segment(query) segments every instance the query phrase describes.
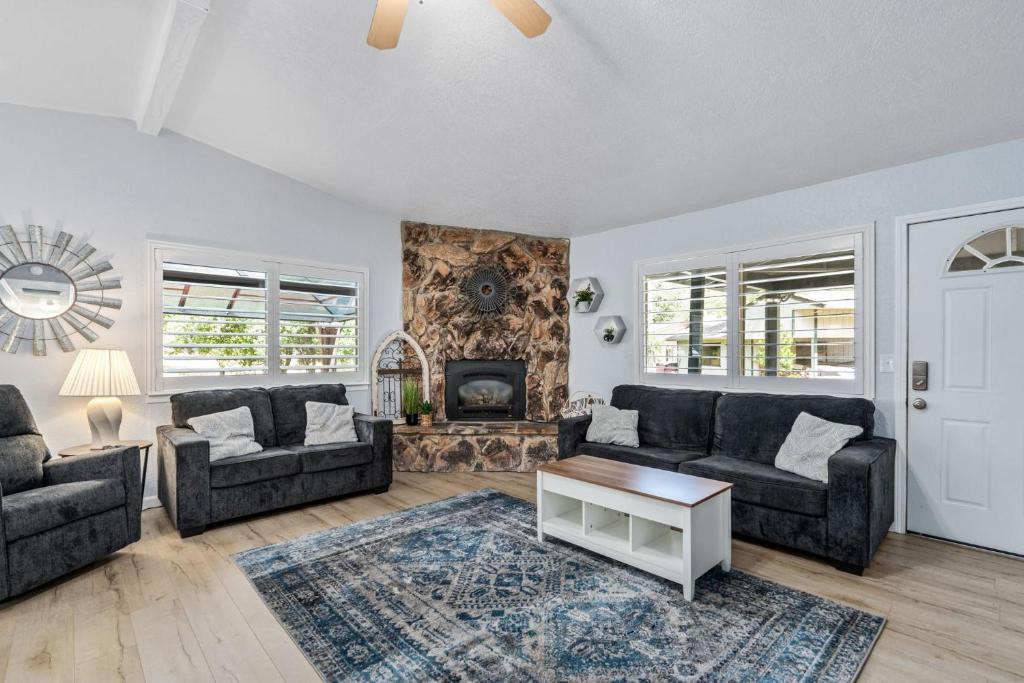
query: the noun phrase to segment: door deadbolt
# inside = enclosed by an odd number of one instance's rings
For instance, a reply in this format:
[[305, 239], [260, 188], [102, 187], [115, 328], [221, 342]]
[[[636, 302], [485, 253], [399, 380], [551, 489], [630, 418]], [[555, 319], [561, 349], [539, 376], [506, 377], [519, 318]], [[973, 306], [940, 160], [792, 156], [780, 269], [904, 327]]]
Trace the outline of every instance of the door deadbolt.
[[928, 387], [929, 369], [927, 361], [914, 361], [912, 364], [912, 372], [911, 383], [913, 391], [927, 391]]
[[920, 398], [913, 399], [912, 406], [916, 409], [921, 410], [927, 408], [927, 403], [924, 399]]

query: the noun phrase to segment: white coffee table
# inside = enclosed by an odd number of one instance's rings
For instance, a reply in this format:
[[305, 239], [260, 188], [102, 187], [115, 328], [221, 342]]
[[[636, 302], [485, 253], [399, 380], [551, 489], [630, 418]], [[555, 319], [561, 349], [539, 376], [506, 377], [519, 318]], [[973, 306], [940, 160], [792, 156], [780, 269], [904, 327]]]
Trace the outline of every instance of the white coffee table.
[[716, 565], [729, 572], [731, 564], [731, 484], [698, 477], [583, 455], [540, 466], [537, 472], [538, 541], [543, 542], [548, 535], [681, 584], [687, 601], [693, 600], [695, 580]]

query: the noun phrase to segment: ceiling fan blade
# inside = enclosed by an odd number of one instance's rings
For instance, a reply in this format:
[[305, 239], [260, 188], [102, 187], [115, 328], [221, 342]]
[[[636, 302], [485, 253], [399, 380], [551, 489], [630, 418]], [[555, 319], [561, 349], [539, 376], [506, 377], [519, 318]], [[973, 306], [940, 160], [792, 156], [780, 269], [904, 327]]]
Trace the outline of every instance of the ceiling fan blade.
[[490, 0], [495, 7], [529, 39], [543, 34], [551, 23], [551, 16], [533, 0]]
[[408, 6], [408, 0], [378, 0], [367, 39], [368, 44], [379, 49], [390, 49], [397, 46]]

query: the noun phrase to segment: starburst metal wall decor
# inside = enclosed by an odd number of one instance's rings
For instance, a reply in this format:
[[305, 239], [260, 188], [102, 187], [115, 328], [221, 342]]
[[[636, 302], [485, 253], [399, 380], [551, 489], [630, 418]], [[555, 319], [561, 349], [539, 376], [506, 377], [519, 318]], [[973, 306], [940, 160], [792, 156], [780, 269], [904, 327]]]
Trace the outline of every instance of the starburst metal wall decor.
[[507, 274], [502, 268], [495, 266], [486, 266], [478, 269], [468, 277], [464, 286], [464, 292], [474, 306], [481, 312], [489, 312], [500, 311], [507, 304], [509, 293], [509, 278]]
[[78, 334], [90, 343], [98, 339], [97, 328], [110, 328], [115, 322], [101, 312], [105, 309], [121, 309], [122, 299], [111, 297], [108, 291], [120, 289], [121, 279], [110, 274], [113, 269], [111, 262], [95, 258], [96, 249], [84, 240], [76, 242], [72, 234], [57, 230], [50, 234], [41, 226], [30, 224], [21, 236], [10, 225], [0, 226], [0, 351], [15, 354], [24, 343], [31, 343], [32, 353], [37, 356], [46, 356], [48, 340], [54, 342], [64, 352], [75, 351], [72, 336]]

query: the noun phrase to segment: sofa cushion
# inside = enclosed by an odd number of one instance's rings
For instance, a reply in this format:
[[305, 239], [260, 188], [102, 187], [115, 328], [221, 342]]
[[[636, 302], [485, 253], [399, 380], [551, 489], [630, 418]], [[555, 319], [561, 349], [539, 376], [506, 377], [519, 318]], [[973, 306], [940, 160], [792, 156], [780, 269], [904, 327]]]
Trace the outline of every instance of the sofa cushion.
[[713, 456], [683, 463], [679, 467], [680, 472], [711, 479], [733, 483], [732, 499], [746, 503], [813, 516], [825, 516], [827, 511], [827, 485], [768, 465], [744, 459], [721, 456]]
[[369, 444], [357, 442], [345, 442], [332, 444], [308, 446], [292, 446], [288, 449], [299, 454], [301, 461], [301, 468], [303, 472], [317, 472], [368, 464], [373, 458], [372, 448]]
[[268, 391], [273, 410], [274, 422], [279, 444], [283, 446], [304, 444], [307, 423], [306, 402], [329, 403], [348, 405], [345, 386], [341, 384], [316, 384], [313, 385], [271, 387]]
[[614, 388], [610, 405], [622, 409], [637, 410], [639, 414], [638, 431], [641, 446], [705, 451], [709, 448], [715, 403], [720, 394], [716, 392], [632, 385], [619, 385]]
[[3, 520], [7, 542], [34, 535], [124, 505], [125, 501], [124, 485], [120, 480], [100, 479], [43, 486], [18, 493], [3, 496]]
[[746, 459], [769, 465], [773, 465], [775, 457], [801, 412], [832, 422], [858, 426], [864, 430], [858, 440], [872, 438], [874, 425], [874, 405], [867, 399], [820, 396], [749, 393], [724, 394], [717, 402], [712, 454]]
[[637, 465], [672, 471], [676, 471], [682, 462], [706, 457], [705, 452], [680, 449], [671, 449], [648, 446], [641, 446], [637, 448], [617, 445], [593, 443], [581, 443], [577, 450], [577, 454], [585, 454]]
[[223, 459], [262, 451], [263, 447], [255, 441], [255, 430], [251, 412], [248, 407], [244, 406], [228, 411], [193, 417], [188, 420], [189, 426], [208, 441], [209, 461], [214, 462]]
[[299, 454], [287, 449], [278, 447], [266, 449], [262, 452], [223, 459], [210, 464], [210, 480], [211, 488], [224, 488], [298, 474], [301, 468]]
[[244, 406], [249, 408], [252, 415], [257, 443], [266, 448], [278, 445], [270, 399], [265, 389], [234, 389], [195, 391], [172, 395], [170, 399], [172, 410], [172, 421], [176, 427], [189, 427], [188, 420], [194, 417], [229, 411]]

